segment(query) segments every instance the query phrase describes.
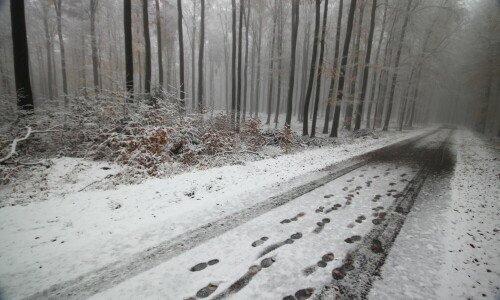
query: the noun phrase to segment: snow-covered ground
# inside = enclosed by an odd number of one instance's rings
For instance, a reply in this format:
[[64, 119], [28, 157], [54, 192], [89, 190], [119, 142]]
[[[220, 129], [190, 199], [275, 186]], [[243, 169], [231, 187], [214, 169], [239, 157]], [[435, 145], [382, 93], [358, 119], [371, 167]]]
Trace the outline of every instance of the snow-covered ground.
[[428, 178], [391, 251], [383, 267], [380, 280], [375, 281], [370, 293], [369, 299], [500, 299], [500, 152], [500, 143], [488, 141], [472, 132], [460, 129], [455, 135], [454, 148], [457, 154], [457, 159], [454, 174], [448, 178]]
[[344, 138], [341, 144], [234, 165], [191, 172], [160, 179], [150, 179], [135, 185], [122, 185], [108, 189], [94, 189], [93, 182], [97, 184], [107, 176], [121, 171], [119, 166], [65, 158], [56, 159], [50, 169], [42, 169], [14, 185], [1, 188], [0, 228], [0, 287], [5, 298], [19, 299], [58, 283], [74, 278], [115, 261], [118, 261], [193, 229], [317, 178], [322, 174], [317, 171], [329, 165], [386, 145], [421, 134], [432, 129], [423, 129], [403, 133], [395, 132], [384, 134], [378, 139], [367, 138], [357, 139]]

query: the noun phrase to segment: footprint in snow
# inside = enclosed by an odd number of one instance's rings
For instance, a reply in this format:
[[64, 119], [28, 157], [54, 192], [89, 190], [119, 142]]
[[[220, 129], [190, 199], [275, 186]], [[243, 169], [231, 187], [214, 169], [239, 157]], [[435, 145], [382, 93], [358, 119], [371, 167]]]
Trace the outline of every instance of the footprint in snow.
[[302, 289], [296, 292], [295, 294], [295, 298], [298, 300], [304, 300], [310, 298], [314, 292], [314, 289], [312, 288], [305, 288], [307, 289]]
[[260, 239], [255, 241], [251, 244], [253, 246], [251, 247], [256, 247], [261, 245], [270, 238], [266, 237], [261, 237]]
[[295, 242], [293, 241], [299, 239], [302, 237], [302, 233], [298, 232], [296, 233], [291, 235], [290, 238], [286, 239], [285, 241], [269, 245], [258, 255], [258, 259], [259, 258], [283, 246], [287, 244], [292, 244]]
[[304, 216], [305, 214], [306, 213], [302, 212], [293, 217], [289, 219], [285, 219], [280, 222], [281, 224], [285, 224], [290, 223], [294, 221], [295, 221], [299, 220], [297, 219]]
[[213, 259], [207, 262], [200, 263], [196, 265], [191, 268], [190, 269], [191, 272], [195, 272], [200, 271], [204, 269], [208, 266], [211, 266], [216, 264], [220, 262], [219, 261], [218, 259]]
[[218, 287], [218, 285], [212, 284], [211, 283], [201, 289], [196, 293], [196, 297], [201, 298], [205, 298], [211, 295]]

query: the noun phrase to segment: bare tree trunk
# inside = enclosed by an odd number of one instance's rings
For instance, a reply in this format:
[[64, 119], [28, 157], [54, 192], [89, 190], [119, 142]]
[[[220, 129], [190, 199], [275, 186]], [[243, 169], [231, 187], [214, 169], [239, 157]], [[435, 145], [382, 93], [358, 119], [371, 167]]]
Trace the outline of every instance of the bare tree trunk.
[[54, 97], [53, 92], [53, 88], [52, 61], [51, 38], [51, 36], [49, 31], [48, 20], [48, 13], [46, 5], [43, 3], [40, 5], [42, 6], [43, 14], [43, 20], [45, 36], [46, 55], [47, 63], [47, 78], [48, 82], [47, 87], [48, 93], [48, 97], [51, 101]]
[[258, 46], [257, 67], [257, 75], [256, 82], [257, 80], [256, 89], [256, 97], [254, 101], [255, 101], [255, 117], [258, 118], [259, 109], [260, 95], [261, 95], [260, 91], [261, 79], [261, 62], [262, 34], [262, 23], [263, 19], [261, 14], [259, 14], [259, 27]]
[[280, 106], [281, 101], [282, 83], [282, 64], [283, 42], [283, 9], [282, 0], [279, 0], [279, 17], [278, 40], [278, 59], [279, 57], [278, 66], [278, 82], [276, 102], [276, 108], [274, 121], [276, 129], [277, 128], [278, 118], [279, 120]]
[[[370, 96], [366, 98], [369, 101], [366, 119], [367, 120], [366, 124], [366, 128], [370, 128], [371, 120], [371, 113], [374, 100], [373, 98], [375, 94], [376, 83], [380, 77], [376, 75], [376, 73], [375, 68], [372, 72], [372, 83], [370, 92]], [[383, 36], [385, 28], [387, 16], [387, 12], [388, 4], [386, 1], [385, 5], [382, 23], [382, 27], [380, 32], [378, 45], [377, 48], [375, 60], [375, 63], [378, 64], [380, 55], [381, 47], [383, 40]]]
[[185, 89], [184, 66], [184, 43], [183, 38], [182, 15], [182, 0], [177, 0], [178, 22], [178, 28], [179, 50], [179, 61], [180, 79], [179, 83], [180, 89], [180, 109], [181, 113], [185, 113], [186, 106], [185, 103]]
[[291, 44], [291, 52], [290, 71], [288, 92], [287, 99], [287, 108], [285, 126], [291, 126], [292, 110], [292, 106], [295, 76], [295, 68], [296, 48], [299, 20], [299, 4], [300, 4], [299, 0], [292, 0], [292, 21]]
[[313, 116], [311, 132], [311, 137], [315, 137], [317, 117], [319, 104], [321, 85], [322, 76], [323, 62], [325, 49], [325, 38], [327, 22], [328, 4], [328, 0], [325, 0], [324, 9], [323, 22], [321, 38], [320, 43], [320, 53], [318, 65], [316, 84], [316, 91]]
[[242, 84], [242, 30], [244, 19], [243, 21], [245, 11], [244, 0], [240, 0], [240, 10], [239, 19], [238, 42], [238, 70], [237, 79], [238, 83], [237, 94], [237, 110], [236, 131], [239, 132], [240, 130], [241, 107]]
[[303, 131], [302, 135], [305, 136], [309, 134], [308, 128], [309, 108], [312, 92], [315, 74], [316, 69], [318, 44], [319, 38], [320, 16], [320, 12], [321, 0], [315, 0], [315, 26], [314, 35], [313, 50], [310, 68], [310, 72], [309, 77], [308, 86], [305, 99], [303, 113]]
[[358, 87], [357, 83], [358, 79], [358, 71], [361, 67], [359, 63], [360, 49], [360, 44], [362, 32], [363, 19], [364, 13], [365, 2], [360, 7], [358, 18], [358, 29], [354, 47], [353, 56], [352, 58], [353, 62], [351, 77], [350, 95], [351, 99], [347, 101], [346, 114], [345, 113], [344, 124], [346, 129], [351, 131], [352, 122], [354, 113], [356, 90]]
[[[382, 126], [382, 119], [385, 106], [385, 94], [386, 94], [389, 77], [389, 72], [387, 69], [391, 62], [392, 54], [393, 52], [392, 45], [394, 34], [394, 30], [398, 19], [398, 15], [395, 15], [390, 31], [388, 39], [385, 48], [384, 60], [382, 66], [383, 68], [380, 72], [378, 81], [377, 102], [376, 101], [374, 120], [373, 128]], [[371, 100], [375, 102], [375, 99]]]
[[12, 0], [10, 2], [11, 28], [13, 47], [15, 81], [17, 98], [17, 105], [20, 110], [31, 111], [34, 109], [33, 97], [29, 72], [29, 57], [27, 37], [26, 31], [25, 12], [24, 1]]
[[128, 99], [133, 99], [134, 89], [134, 77], [133, 64], [132, 41], [132, 31], [131, 24], [132, 20], [131, 13], [131, 0], [124, 0], [124, 20], [125, 42], [125, 53], [126, 75], [126, 87], [128, 95]]
[[199, 52], [198, 69], [199, 73], [198, 84], [198, 108], [200, 115], [203, 111], [203, 77], [204, 79], [203, 72], [203, 67], [205, 36], [205, 0], [201, 0], [201, 9], [200, 32], [200, 47]]
[[361, 118], [363, 113], [363, 109], [368, 81], [369, 66], [370, 64], [372, 47], [374, 31], [375, 23], [375, 17], [377, 2], [377, 0], [373, 0], [372, 7], [371, 15], [370, 28], [368, 39], [366, 54], [365, 58], [363, 75], [362, 80], [362, 87], [359, 95], [360, 99], [356, 112], [355, 119], [355, 126], [354, 130], [359, 130], [361, 126]]
[[235, 125], [236, 117], [235, 113], [237, 99], [236, 98], [236, 45], [237, 47], [236, 40], [236, 0], [232, 0], [232, 54], [231, 73], [232, 87], [231, 92], [232, 92], [231, 115], [231, 124], [233, 129], [236, 129]]
[[327, 134], [329, 127], [329, 122], [331, 110], [331, 105], [333, 102], [336, 106], [341, 104], [337, 104], [336, 93], [334, 96], [335, 82], [338, 71], [338, 58], [340, 46], [340, 40], [341, 28], [343, 5], [343, 0], [340, 0], [336, 31], [335, 43], [334, 58], [333, 66], [334, 68], [334, 74], [332, 74], [328, 95], [328, 102], [326, 110], [326, 114], [324, 123], [323, 134]]
[[196, 34], [196, 8], [197, 0], [193, 0], [193, 13], [192, 24], [193, 28], [192, 32], [191, 47], [192, 50], [191, 55], [191, 89], [191, 107], [192, 113], [196, 111], [196, 77], [196, 69], [195, 56], [196, 52], [195, 48]]
[[62, 32], [62, 0], [53, 0], [53, 2], [55, 9], [57, 17], [57, 25], [59, 41], [61, 61], [61, 69], [63, 84], [64, 102], [65, 108], [68, 105], [67, 100], [68, 89], [67, 84], [66, 63], [65, 54], [65, 50]]
[[400, 60], [402, 50], [404, 42], [407, 27], [410, 15], [411, 4], [413, 0], [409, 0], [403, 25], [402, 30], [400, 37], [398, 51], [396, 55], [396, 61], [395, 68], [392, 81], [391, 88], [386, 117], [384, 124], [383, 131], [387, 131], [389, 124], [392, 111], [393, 101], [394, 97], [395, 87], [397, 83], [398, 71]]
[[163, 77], [164, 73], [163, 69], [162, 48], [162, 44], [161, 17], [160, 13], [159, 0], [155, 0], [156, 12], [156, 18], [157, 40], [158, 62], [159, 72], [159, 83], [160, 89], [163, 89], [164, 81]]
[[354, 17], [356, 6], [357, 0], [351, 0], [348, 19], [347, 23], [347, 27], [342, 56], [338, 89], [338, 100], [339, 104], [336, 105], [334, 113], [334, 117], [332, 125], [332, 129], [330, 133], [330, 137], [338, 137], [338, 131], [340, 112], [340, 102], [342, 101], [345, 78], [345, 71], [347, 63], [348, 53], [352, 34]]
[[93, 74], [94, 86], [94, 90], [97, 95], [100, 89], [99, 83], [98, 64], [98, 58], [97, 41], [95, 29], [95, 24], [97, 8], [99, 0], [90, 0], [90, 18], [91, 44], [92, 56]]
[[303, 47], [302, 72], [301, 81], [301, 85], [299, 105], [298, 121], [301, 122], [303, 121], [303, 115], [304, 103], [306, 94], [307, 62], [309, 56], [310, 42], [309, 44], [310, 38], [310, 23], [308, 19], [304, 36]]
[[[274, 53], [276, 36], [277, 20], [277, 12], [274, 14], [273, 21], [273, 31], [272, 35], [271, 52], [270, 60], [269, 75], [270, 79], [269, 86], [268, 95], [267, 116], [266, 125], [269, 125], [270, 123], [272, 108], [272, 96], [273, 92], [274, 74]], [[277, 9], [276, 0], [275, 3], [275, 10], [277, 11]]]
[[247, 103], [247, 91], [248, 81], [247, 77], [248, 65], [248, 45], [249, 35], [248, 33], [249, 21], [251, 10], [250, 3], [248, 0], [248, 6], [245, 21], [245, 36], [246, 34], [245, 41], [245, 58], [243, 74], [244, 78], [243, 79], [244, 86], [243, 95], [243, 106], [242, 121], [245, 122], [246, 111]]
[[143, 28], [145, 44], [145, 83], [144, 81], [145, 87], [145, 93], [150, 95], [151, 89], [151, 46], [149, 30], [149, 18], [148, 3], [147, 5], [148, 0], [142, 0], [143, 18]]

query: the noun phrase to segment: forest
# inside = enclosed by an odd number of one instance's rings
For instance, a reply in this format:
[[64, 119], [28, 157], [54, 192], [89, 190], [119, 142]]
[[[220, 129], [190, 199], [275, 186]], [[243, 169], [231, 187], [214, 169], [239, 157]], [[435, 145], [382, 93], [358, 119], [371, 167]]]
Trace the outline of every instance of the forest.
[[[500, 133], [500, 0], [0, 0], [0, 239], [7, 241], [0, 251], [0, 299], [157, 299], [233, 298], [238, 299], [418, 299], [499, 297], [500, 277], [498, 254], [498, 212]], [[284, 239], [266, 222], [277, 219], [297, 232]], [[423, 261], [411, 261], [405, 236], [414, 236]], [[281, 266], [282, 258], [312, 260], [321, 253], [318, 264]], [[423, 282], [400, 271], [415, 264], [419, 275], [444, 278]], [[232, 243], [241, 238], [260, 254], [240, 249]], [[210, 282], [196, 275], [207, 267], [214, 278]], [[342, 227], [322, 241], [313, 238], [331, 229]], [[388, 266], [383, 281], [372, 266]], [[297, 224], [316, 222], [310, 235]], [[461, 268], [462, 264], [485, 265], [486, 275], [469, 266]], [[299, 243], [306, 240], [323, 252], [317, 253]], [[239, 261], [254, 264], [249, 268], [230, 268]], [[478, 260], [474, 255], [478, 242], [485, 250]], [[434, 230], [432, 224], [444, 229], [432, 237], [424, 235]], [[408, 261], [398, 268], [399, 249]], [[287, 283], [276, 278], [297, 271]], [[160, 273], [172, 269], [163, 287]], [[353, 248], [331, 248], [344, 233], [339, 243]], [[353, 209], [334, 219], [330, 214]], [[429, 265], [445, 266], [438, 271], [427, 269]], [[373, 214], [366, 230], [360, 225]], [[443, 276], [460, 270], [467, 275]], [[430, 285], [416, 292], [415, 285]], [[331, 282], [325, 283], [324, 267]], [[220, 258], [228, 254], [230, 264]], [[30, 285], [23, 287], [26, 275]]]

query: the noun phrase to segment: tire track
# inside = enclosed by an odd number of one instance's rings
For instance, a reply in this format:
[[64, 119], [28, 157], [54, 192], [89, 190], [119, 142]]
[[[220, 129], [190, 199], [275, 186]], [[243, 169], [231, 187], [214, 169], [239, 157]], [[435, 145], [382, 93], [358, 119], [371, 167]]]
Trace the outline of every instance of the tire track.
[[23, 299], [86, 299], [93, 295], [106, 290], [124, 281], [150, 269], [165, 261], [170, 259], [201, 244], [249, 221], [275, 208], [283, 205], [326, 184], [331, 181], [365, 165], [388, 152], [398, 149], [403, 149], [424, 138], [436, 134], [440, 129], [434, 130], [352, 158], [329, 166], [321, 170], [326, 175], [318, 179], [297, 187], [250, 207], [185, 233], [146, 250], [138, 253], [125, 260], [117, 261], [73, 279], [52, 286], [42, 291], [36, 293]]
[[363, 238], [361, 243], [346, 256], [341, 267], [335, 268], [332, 272], [332, 281], [319, 292], [315, 299], [365, 299], [369, 292], [373, 281], [377, 279], [381, 267], [384, 263], [386, 258], [406, 219], [426, 179], [432, 171], [445, 171], [453, 167], [454, 162], [451, 154], [446, 155], [446, 146], [449, 142], [454, 130], [451, 130], [446, 139], [443, 141], [438, 149], [434, 149], [431, 158], [424, 166], [409, 182], [403, 191], [390, 206], [384, 214], [381, 222], [374, 222], [375, 225], [371, 231]]

